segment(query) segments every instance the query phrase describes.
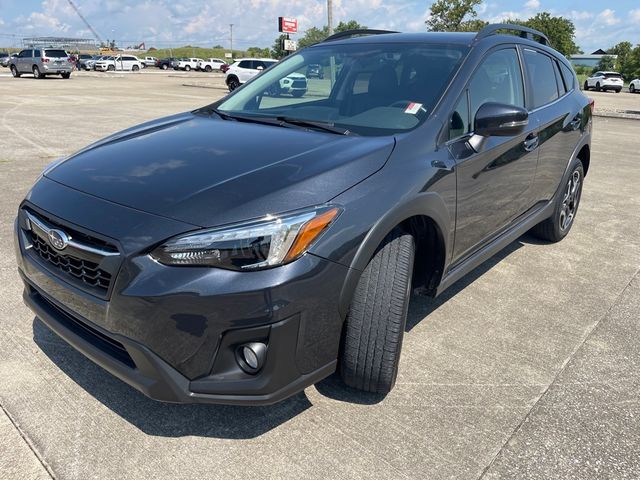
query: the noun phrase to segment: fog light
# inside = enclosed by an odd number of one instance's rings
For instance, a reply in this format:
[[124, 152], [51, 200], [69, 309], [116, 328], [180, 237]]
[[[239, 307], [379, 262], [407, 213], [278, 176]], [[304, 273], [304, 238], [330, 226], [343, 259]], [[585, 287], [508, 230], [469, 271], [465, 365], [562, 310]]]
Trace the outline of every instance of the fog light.
[[264, 343], [256, 342], [245, 344], [239, 347], [237, 351], [237, 359], [240, 366], [246, 373], [255, 374], [261, 369], [264, 364], [266, 357], [267, 347]]

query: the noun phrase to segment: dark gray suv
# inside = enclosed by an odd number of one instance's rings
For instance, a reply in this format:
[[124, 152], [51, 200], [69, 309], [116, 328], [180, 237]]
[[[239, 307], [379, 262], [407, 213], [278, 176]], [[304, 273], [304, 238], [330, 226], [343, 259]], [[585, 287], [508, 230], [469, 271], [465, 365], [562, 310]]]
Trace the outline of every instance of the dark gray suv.
[[[551, 48], [542, 33], [514, 25], [491, 25], [480, 32], [405, 34], [375, 31], [341, 33], [288, 57], [213, 105], [137, 126], [108, 137], [46, 168], [20, 206], [15, 228], [19, 270], [25, 284], [24, 300], [43, 322], [82, 353], [124, 381], [153, 398], [164, 401], [257, 404], [277, 402], [338, 370], [347, 386], [384, 394], [394, 387], [411, 289], [435, 296], [525, 232], [555, 243], [567, 235], [576, 218], [584, 178], [590, 165], [591, 109], [566, 58]], [[282, 79], [307, 71], [310, 65], [321, 65], [325, 78], [309, 78], [307, 91], [300, 97], [269, 96]]]

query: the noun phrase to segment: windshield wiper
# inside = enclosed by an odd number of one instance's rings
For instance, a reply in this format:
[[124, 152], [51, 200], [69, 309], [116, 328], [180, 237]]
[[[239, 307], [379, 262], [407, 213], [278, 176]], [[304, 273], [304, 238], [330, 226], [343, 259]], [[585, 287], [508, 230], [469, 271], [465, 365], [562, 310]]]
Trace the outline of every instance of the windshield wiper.
[[333, 124], [333, 123], [313, 121], [295, 118], [283, 116], [277, 116], [276, 119], [282, 122], [292, 125], [317, 129], [336, 134], [343, 135], [349, 135], [353, 133], [350, 130], [338, 127]]

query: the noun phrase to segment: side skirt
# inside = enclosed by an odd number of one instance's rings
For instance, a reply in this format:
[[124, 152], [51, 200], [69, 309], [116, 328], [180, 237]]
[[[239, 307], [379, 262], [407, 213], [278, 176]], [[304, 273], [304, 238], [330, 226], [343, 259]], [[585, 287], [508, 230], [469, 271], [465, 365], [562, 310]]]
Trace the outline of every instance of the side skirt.
[[519, 223], [510, 229], [505, 231], [483, 247], [472, 254], [461, 262], [455, 265], [449, 270], [440, 283], [437, 289], [435, 297], [439, 295], [450, 286], [513, 242], [536, 225], [552, 215], [555, 202], [555, 195], [554, 198], [539, 208], [532, 212]]

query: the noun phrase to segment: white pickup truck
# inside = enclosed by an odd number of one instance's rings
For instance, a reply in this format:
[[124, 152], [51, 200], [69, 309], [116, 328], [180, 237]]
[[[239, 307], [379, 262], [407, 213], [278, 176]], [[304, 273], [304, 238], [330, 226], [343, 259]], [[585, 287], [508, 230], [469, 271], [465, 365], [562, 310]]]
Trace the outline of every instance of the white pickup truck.
[[222, 66], [227, 64], [224, 60], [216, 58], [210, 58], [202, 61], [197, 64], [197, 70], [208, 72], [215, 71], [219, 71]]
[[181, 70], [189, 71], [193, 69], [197, 69], [198, 64], [203, 61], [202, 59], [198, 58], [181, 58], [178, 63], [176, 69]]

